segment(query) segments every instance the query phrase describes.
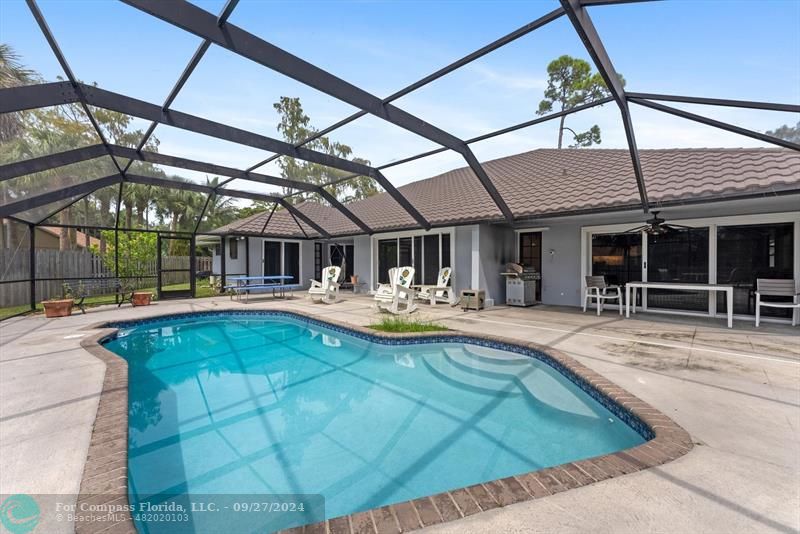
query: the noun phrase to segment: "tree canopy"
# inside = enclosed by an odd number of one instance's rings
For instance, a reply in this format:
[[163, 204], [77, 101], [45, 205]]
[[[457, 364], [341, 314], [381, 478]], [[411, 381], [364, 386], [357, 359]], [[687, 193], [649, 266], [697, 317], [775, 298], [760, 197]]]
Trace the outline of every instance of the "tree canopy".
[[[593, 73], [590, 64], [584, 60], [567, 55], [563, 55], [547, 64], [548, 83], [537, 111], [537, 115], [545, 115], [555, 111], [565, 111], [606, 97], [610, 94], [603, 79], [599, 73]], [[598, 125], [594, 125], [589, 129], [583, 132], [577, 132], [565, 126], [566, 116], [561, 116], [558, 133], [558, 149], [562, 148], [564, 131], [567, 130], [573, 134], [573, 144], [569, 145], [570, 148], [585, 147], [601, 143], [601, 132]], [[624, 85], [624, 80], [620, 75], [620, 80]]]
[[800, 143], [800, 121], [793, 127], [788, 125], [783, 125], [773, 130], [768, 130], [765, 134], [796, 143]]
[[[62, 200], [23, 214], [25, 220], [36, 223], [61, 225], [59, 245], [63, 251], [83, 244], [76, 243], [74, 226], [91, 227], [114, 227], [119, 212], [119, 228], [194, 232], [202, 212], [205, 229], [217, 228], [239, 218], [239, 209], [232, 199], [196, 192], [126, 183], [121, 187], [116, 185], [105, 187], [82, 197]], [[0, 122], [0, 165], [99, 143], [100, 138], [80, 104], [68, 104], [3, 115]], [[114, 174], [119, 172], [110, 155], [97, 158], [3, 181], [0, 185], [0, 202], [5, 203], [29, 196], [35, 196], [67, 186]], [[109, 143], [135, 148], [144, 135], [144, 131], [134, 128], [131, 116], [92, 106], [91, 112]], [[40, 75], [24, 66], [15, 51], [8, 45], [0, 44], [0, 87], [10, 87], [41, 82]], [[168, 176], [158, 165], [137, 161], [131, 165], [131, 172], [179, 181], [187, 181], [179, 176]], [[0, 233], [0, 249], [19, 241], [18, 225], [4, 224]], [[146, 151], [159, 152], [159, 139], [153, 134], [144, 147]], [[90, 232], [100, 239], [100, 252], [106, 252], [108, 233]], [[221, 178], [206, 176], [205, 185], [217, 187]], [[129, 162], [123, 158], [115, 158], [123, 170]]]
[[[277, 128], [287, 142], [297, 144], [317, 134], [318, 130], [311, 125], [311, 119], [304, 111], [299, 98], [282, 96], [273, 106], [280, 116]], [[320, 185], [345, 177], [348, 173], [327, 166], [295, 159], [290, 157], [282, 156], [278, 161], [284, 178]], [[374, 180], [365, 176], [360, 176], [347, 181], [328, 187], [328, 191], [341, 201], [359, 200], [380, 192], [381, 190]], [[354, 150], [349, 146], [333, 140], [326, 136], [322, 136], [304, 145], [308, 148], [331, 155], [369, 165], [369, 160], [352, 156]], [[324, 201], [315, 194], [299, 194], [293, 199], [313, 199], [319, 201]], [[285, 189], [284, 194], [292, 193], [292, 189]]]

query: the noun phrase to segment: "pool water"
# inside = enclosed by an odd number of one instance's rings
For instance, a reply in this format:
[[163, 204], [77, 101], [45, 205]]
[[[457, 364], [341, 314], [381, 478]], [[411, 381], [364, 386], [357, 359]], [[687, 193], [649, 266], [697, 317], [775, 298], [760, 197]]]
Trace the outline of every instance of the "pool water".
[[[324, 516], [329, 518], [628, 448], [644, 442], [644, 438], [551, 366], [525, 355], [459, 343], [389, 345], [372, 342], [291, 317], [263, 315], [213, 315], [151, 322], [124, 329], [104, 346], [129, 361], [129, 490], [132, 502], [153, 501], [171, 495], [244, 494], [321, 494], [324, 498]], [[238, 514], [231, 511], [217, 513], [214, 522], [196, 512], [187, 530], [205, 532], [221, 518], [230, 532], [248, 531], [252, 525], [237, 529]], [[324, 518], [319, 513], [301, 518], [296, 515], [272, 516], [258, 528], [277, 529]], [[142, 532], [177, 532], [179, 528], [140, 520], [136, 524]]]

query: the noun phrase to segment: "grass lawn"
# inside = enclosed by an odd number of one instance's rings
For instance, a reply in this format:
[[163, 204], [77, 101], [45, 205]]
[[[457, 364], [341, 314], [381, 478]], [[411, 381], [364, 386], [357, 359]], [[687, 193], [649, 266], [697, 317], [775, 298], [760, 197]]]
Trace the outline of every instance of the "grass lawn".
[[398, 316], [389, 316], [381, 318], [380, 322], [368, 325], [368, 327], [378, 331], [396, 333], [419, 332], [424, 332], [445, 331], [450, 329], [445, 326], [434, 322], [416, 320]]
[[[101, 295], [86, 297], [84, 303], [86, 307], [94, 307], [96, 306], [115, 303], [115, 297], [113, 293], [109, 295]], [[10, 307], [0, 308], [0, 320], [16, 315], [30, 311], [30, 305], [11, 306]], [[216, 296], [213, 288], [209, 286], [207, 282], [203, 283], [198, 281], [195, 292], [195, 298], [204, 298]], [[162, 289], [169, 290], [189, 290], [189, 283], [166, 286]], [[151, 288], [137, 289], [137, 291], [150, 292], [156, 295], [156, 288]], [[41, 303], [37, 303], [35, 313], [42, 313], [43, 309]]]

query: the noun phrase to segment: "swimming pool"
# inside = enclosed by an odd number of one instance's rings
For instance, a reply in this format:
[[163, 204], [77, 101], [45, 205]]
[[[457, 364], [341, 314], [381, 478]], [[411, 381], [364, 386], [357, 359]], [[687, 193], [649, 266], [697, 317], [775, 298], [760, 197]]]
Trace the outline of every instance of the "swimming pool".
[[[617, 407], [575, 383], [549, 364], [547, 356], [524, 349], [503, 350], [459, 336], [441, 335], [426, 341], [384, 343], [290, 314], [265, 312], [260, 314], [220, 313], [121, 324], [119, 333], [104, 346], [128, 361], [129, 404], [128, 483], [131, 502], [158, 501], [160, 496], [217, 494], [321, 494], [325, 519], [633, 447], [650, 438], [642, 424], [635, 424]], [[296, 515], [270, 517], [265, 526], [273, 530], [323, 518], [312, 514], [302, 518]], [[223, 521], [235, 533], [239, 515], [231, 512]], [[197, 515], [191, 529], [202, 533], [205, 519]], [[138, 522], [141, 531], [156, 532], [161, 527]]]

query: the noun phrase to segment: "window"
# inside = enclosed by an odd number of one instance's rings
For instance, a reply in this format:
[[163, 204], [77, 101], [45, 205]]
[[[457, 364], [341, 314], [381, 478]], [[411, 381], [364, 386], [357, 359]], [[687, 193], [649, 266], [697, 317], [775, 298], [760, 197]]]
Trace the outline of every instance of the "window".
[[[675, 230], [661, 235], [648, 235], [648, 263], [647, 268], [649, 282], [665, 282], [708, 283], [709, 263], [709, 228], [692, 228]], [[704, 291], [685, 291], [648, 289], [648, 306], [658, 308], [688, 310], [708, 312], [708, 293]]]
[[221, 248], [219, 244], [215, 245], [214, 246], [214, 255], [219, 256], [221, 251]]
[[314, 242], [314, 258], [315, 265], [314, 269], [315, 276], [315, 280], [321, 281], [322, 279], [321, 272], [322, 274], [322, 243], [318, 242]]
[[400, 238], [398, 242], [399, 244], [399, 266], [411, 266], [413, 262], [412, 238], [408, 237], [404, 238]]
[[443, 267], [451, 267], [450, 251], [450, 233], [430, 234], [378, 240], [378, 267], [377, 278], [379, 283], [388, 283], [388, 269], [399, 266], [413, 266], [415, 270], [414, 283], [436, 284], [439, 270]]
[[235, 236], [228, 239], [229, 258], [233, 260], [238, 259], [238, 240]]
[[451, 264], [450, 236], [449, 233], [444, 233], [446, 234], [441, 234], [441, 267], [453, 267]]
[[417, 280], [422, 280], [423, 272], [424, 272], [423, 265], [423, 254], [421, 253], [422, 249], [423, 236], [415, 236], [413, 245], [415, 253], [414, 256], [414, 266], [416, 273], [420, 273], [416, 276]]
[[[793, 223], [737, 226], [722, 226], [717, 229], [717, 281], [721, 284], [734, 285], [733, 312], [739, 314], [754, 314], [755, 290], [756, 278], [793, 279], [794, 233]], [[791, 310], [778, 308], [762, 308], [761, 313], [770, 316], [791, 318]], [[718, 312], [727, 312], [727, 305], [724, 295], [719, 295], [717, 305]]]
[[423, 252], [424, 260], [423, 270], [420, 277], [424, 284], [435, 284], [436, 282], [439, 266], [439, 235], [426, 235], [424, 238]]

